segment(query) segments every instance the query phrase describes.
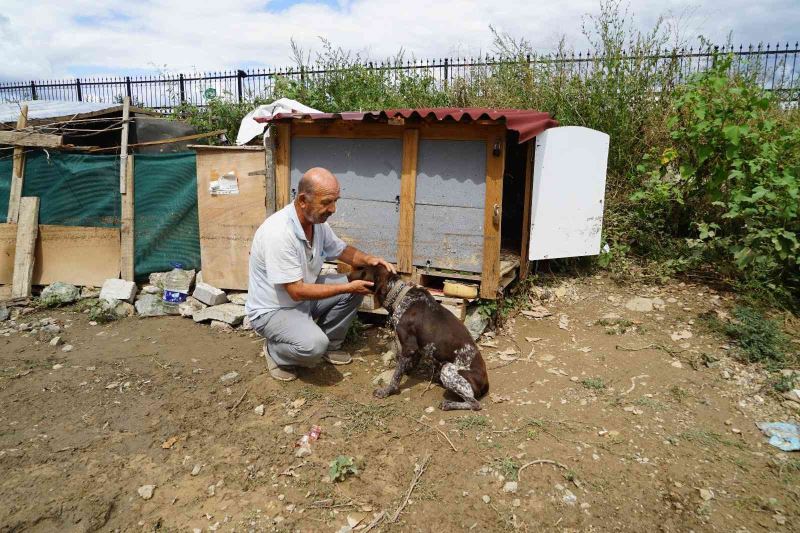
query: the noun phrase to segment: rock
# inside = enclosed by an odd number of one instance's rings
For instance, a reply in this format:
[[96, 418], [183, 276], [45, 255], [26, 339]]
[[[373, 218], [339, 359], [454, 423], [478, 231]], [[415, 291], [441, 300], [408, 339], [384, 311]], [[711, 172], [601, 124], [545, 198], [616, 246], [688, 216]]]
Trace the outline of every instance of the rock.
[[240, 377], [239, 372], [232, 371], [220, 377], [220, 381], [224, 384], [230, 384], [235, 383], [239, 381]]
[[207, 305], [194, 298], [190, 296], [185, 301], [178, 305], [178, 310], [181, 316], [189, 318], [192, 318], [195, 312], [208, 307]]
[[216, 320], [212, 320], [209, 326], [213, 329], [225, 332], [232, 332], [233, 328], [230, 324], [220, 321]]
[[53, 370], [58, 370], [64, 368], [64, 365], [62, 364], [54, 364], [52, 367]]
[[800, 402], [800, 389], [793, 389], [782, 393], [782, 395], [785, 399], [790, 400], [796, 402]]
[[394, 350], [392, 349], [393, 350], [389, 350], [382, 355], [382, 362], [384, 366], [388, 366], [392, 365], [395, 361], [396, 355]]
[[197, 476], [200, 472], [202, 468], [202, 465], [198, 464], [195, 464], [191, 472], [191, 476]]
[[81, 288], [79, 299], [99, 298], [100, 293], [100, 289], [92, 286], [85, 286]]
[[241, 324], [238, 329], [244, 331], [249, 331], [253, 330], [252, 324], [251, 323], [249, 317], [245, 316]]
[[[641, 312], [645, 313], [652, 312], [654, 308], [654, 302], [652, 299], [641, 297], [635, 297], [628, 300], [625, 304], [626, 309], [637, 312]], [[663, 306], [663, 299], [661, 302]]]
[[149, 284], [163, 289], [165, 276], [166, 276], [167, 272], [158, 272], [154, 273], [151, 273], [148, 278]]
[[73, 346], [69, 344], [63, 345], [62, 352], [70, 352], [73, 350]]
[[503, 492], [508, 493], [516, 493], [518, 489], [518, 482], [514, 481], [508, 481], [504, 484], [503, 488]]
[[237, 326], [242, 322], [245, 315], [245, 310], [243, 306], [230, 303], [226, 303], [219, 305], [211, 306], [193, 313], [193, 320], [196, 322], [202, 322], [208, 320], [216, 320], [224, 322], [233, 326]]
[[142, 485], [137, 491], [140, 497], [144, 499], [144, 500], [148, 500], [152, 498], [155, 489], [155, 485]]
[[690, 331], [686, 330], [681, 330], [683, 331], [673, 332], [670, 336], [672, 340], [677, 342], [678, 341], [687, 339], [692, 338], [693, 334]]
[[215, 496], [216, 488], [216, 486], [214, 485], [209, 485], [207, 489], [207, 492], [208, 496], [212, 497]]
[[135, 307], [136, 311], [140, 316], [145, 317], [176, 315], [180, 313], [178, 305], [168, 303], [164, 302], [160, 296], [155, 294], [142, 294], [136, 302]]
[[198, 283], [196, 286], [192, 296], [201, 302], [210, 306], [214, 306], [223, 304], [228, 301], [226, 294], [221, 290], [206, 283]]
[[163, 290], [166, 289], [187, 294], [189, 293], [196, 278], [196, 274], [195, 270], [186, 270], [179, 268], [175, 268], [170, 271], [153, 273], [149, 274], [149, 284]]
[[283, 429], [284, 433], [290, 435], [294, 433], [294, 429], [292, 425], [285, 425]]
[[41, 327], [37, 333], [37, 339], [42, 342], [48, 342], [58, 335], [61, 331], [61, 328], [57, 325], [52, 324]]
[[713, 499], [714, 498], [714, 494], [711, 490], [702, 488], [704, 489], [699, 489], [699, 493], [701, 498], [705, 501], [709, 501]]
[[782, 405], [788, 409], [796, 412], [800, 412], [800, 403], [790, 400], [783, 400]]
[[63, 341], [62, 340], [60, 336], [55, 336], [57, 337], [54, 337], [50, 340], [49, 345], [55, 347], [61, 345]]
[[10, 316], [10, 311], [7, 307], [3, 306], [0, 306], [0, 322], [7, 320]]
[[123, 301], [119, 301], [113, 308], [114, 313], [119, 317], [122, 318], [133, 316], [135, 313], [135, 306], [127, 302]]
[[146, 294], [160, 294], [164, 291], [159, 287], [154, 285], [147, 285], [142, 288], [142, 292]]
[[373, 379], [373, 385], [388, 384], [391, 380], [394, 373], [393, 369], [382, 372]]
[[486, 495], [483, 495], [481, 499], [485, 504], [489, 504], [491, 501], [491, 500], [490, 496]]
[[434, 412], [435, 410], [435, 408], [431, 406], [430, 406], [425, 409], [425, 413], [427, 413], [429, 414]]
[[521, 505], [521, 500], [518, 498], [514, 498], [511, 503], [513, 507], [520, 507]]
[[569, 489], [565, 489], [562, 498], [563, 503], [568, 504], [566, 505], [574, 506], [577, 502], [577, 498]]
[[265, 412], [265, 406], [262, 404], [254, 408], [254, 412], [259, 416], [263, 416]]
[[126, 301], [129, 303], [133, 303], [137, 290], [136, 283], [120, 279], [106, 279], [100, 292], [100, 299], [109, 300], [117, 300]]
[[671, 362], [671, 366], [677, 368], [683, 368], [681, 361], [677, 360], [675, 360]]
[[249, 294], [245, 292], [243, 293], [230, 293], [226, 296], [229, 302], [239, 305], [246, 305], [246, 301]]
[[40, 299], [50, 305], [59, 305], [71, 303], [77, 301], [80, 297], [80, 291], [77, 286], [61, 282], [56, 282], [43, 289], [40, 295]]
[[464, 323], [473, 339], [476, 341], [478, 339], [489, 324], [489, 318], [480, 312], [480, 308], [476, 306], [468, 310], [465, 318]]

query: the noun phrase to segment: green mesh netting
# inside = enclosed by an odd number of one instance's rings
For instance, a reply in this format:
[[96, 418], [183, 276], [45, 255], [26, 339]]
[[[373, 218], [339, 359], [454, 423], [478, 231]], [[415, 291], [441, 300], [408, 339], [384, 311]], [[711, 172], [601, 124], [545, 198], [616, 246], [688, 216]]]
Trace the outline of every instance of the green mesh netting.
[[185, 269], [200, 269], [200, 254], [196, 175], [196, 157], [194, 153], [171, 154], [135, 155], [134, 166], [135, 184], [134, 188], [135, 218], [134, 222], [135, 244], [135, 271], [137, 278], [142, 279], [152, 272], [171, 270], [173, 263], [181, 263]]
[[8, 205], [10, 192], [10, 186], [13, 160], [11, 156], [6, 157], [5, 154], [10, 154], [11, 150], [0, 151], [0, 167], [0, 223], [5, 223], [7, 220]]
[[22, 196], [36, 196], [40, 197], [39, 224], [71, 226], [120, 227], [119, 157], [112, 155], [89, 155], [42, 151], [27, 153]]

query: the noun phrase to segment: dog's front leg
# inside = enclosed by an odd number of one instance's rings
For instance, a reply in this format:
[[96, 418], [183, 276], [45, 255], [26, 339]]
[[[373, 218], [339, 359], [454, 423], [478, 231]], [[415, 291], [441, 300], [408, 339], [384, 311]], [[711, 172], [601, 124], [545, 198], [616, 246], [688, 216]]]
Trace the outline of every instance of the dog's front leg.
[[382, 388], [378, 388], [374, 390], [374, 396], [381, 399], [398, 392], [400, 381], [403, 375], [410, 369], [413, 364], [416, 348], [416, 343], [411, 339], [406, 339], [405, 343], [398, 337], [395, 344], [396, 350], [396, 366], [395, 371], [388, 385]]

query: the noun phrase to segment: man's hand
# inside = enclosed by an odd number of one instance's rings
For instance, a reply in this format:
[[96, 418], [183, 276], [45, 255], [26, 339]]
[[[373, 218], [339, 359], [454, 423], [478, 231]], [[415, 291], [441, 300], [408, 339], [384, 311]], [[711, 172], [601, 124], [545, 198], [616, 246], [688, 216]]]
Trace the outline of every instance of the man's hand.
[[372, 292], [373, 282], [362, 280], [353, 280], [347, 284], [347, 292], [355, 294], [364, 295], [371, 294]]
[[372, 266], [376, 266], [380, 265], [384, 267], [393, 274], [397, 274], [395, 267], [382, 258], [370, 255], [366, 260], [367, 265]]

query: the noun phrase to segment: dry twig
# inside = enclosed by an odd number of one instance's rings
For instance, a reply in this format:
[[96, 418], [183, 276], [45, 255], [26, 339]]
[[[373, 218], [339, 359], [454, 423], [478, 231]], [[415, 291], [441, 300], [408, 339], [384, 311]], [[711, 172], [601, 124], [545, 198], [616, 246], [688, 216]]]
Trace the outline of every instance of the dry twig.
[[631, 383], [631, 387], [624, 392], [619, 395], [626, 395], [630, 393], [634, 390], [636, 385], [635, 380], [640, 379], [648, 378], [650, 376], [648, 375], [638, 375], [640, 376], [635, 376], [630, 379]]
[[419, 482], [419, 480], [425, 471], [430, 460], [430, 455], [427, 455], [420, 464], [416, 465], [413, 478], [402, 503], [398, 508], [391, 519], [391, 522], [397, 522], [400, 514], [407, 504], [412, 493]]
[[367, 525], [365, 529], [364, 528], [363, 533], [367, 533], [368, 532], [374, 528], [382, 521], [386, 514], [386, 513], [387, 512], [383, 511], [379, 513], [379, 515], [375, 517], [371, 523]]
[[246, 395], [249, 391], [248, 387], [236, 402], [229, 410], [234, 411], [241, 403]]
[[457, 452], [457, 449], [447, 435], [442, 431], [426, 423], [409, 416], [405, 415], [405, 417], [418, 423], [430, 429], [438, 431], [447, 441], [450, 445], [453, 451]]
[[517, 472], [518, 479], [521, 481], [521, 475], [523, 470], [528, 467], [533, 465], [540, 464], [548, 464], [553, 465], [560, 468], [568, 471], [569, 469], [568, 467], [562, 464], [552, 460], [546, 459], [538, 459], [527, 463], [521, 466]]

